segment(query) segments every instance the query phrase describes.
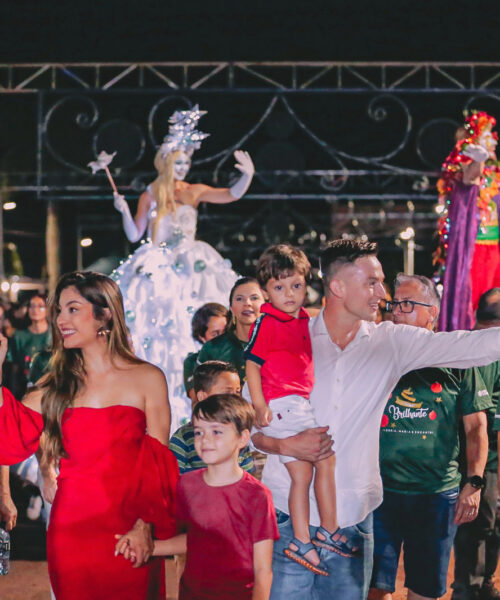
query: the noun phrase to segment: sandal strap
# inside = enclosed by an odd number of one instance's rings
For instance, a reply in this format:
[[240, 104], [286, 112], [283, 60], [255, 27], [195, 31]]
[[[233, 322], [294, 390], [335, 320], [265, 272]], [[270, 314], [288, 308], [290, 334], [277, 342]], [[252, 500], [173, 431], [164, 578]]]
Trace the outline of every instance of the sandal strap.
[[304, 543], [299, 540], [295, 538], [293, 538], [290, 543], [296, 545], [298, 549], [296, 553], [302, 556], [304, 555], [312, 549], [315, 549], [315, 546], [311, 543], [313, 542], [305, 543]]
[[317, 532], [321, 533], [325, 538], [325, 540], [322, 540], [316, 536], [316, 539], [320, 542], [324, 544], [336, 547], [336, 548], [344, 550], [345, 552], [354, 553], [354, 548], [348, 541], [334, 540], [332, 537], [339, 533], [339, 535], [342, 529], [338, 528], [332, 533], [327, 530], [324, 527], [320, 526], [317, 528]]
[[335, 534], [339, 532], [340, 529], [338, 527], [336, 531], [332, 533], [327, 530], [324, 527], [320, 526], [318, 527], [317, 528], [317, 532], [321, 533], [325, 538], [325, 542], [326, 540], [327, 542], [332, 539]]

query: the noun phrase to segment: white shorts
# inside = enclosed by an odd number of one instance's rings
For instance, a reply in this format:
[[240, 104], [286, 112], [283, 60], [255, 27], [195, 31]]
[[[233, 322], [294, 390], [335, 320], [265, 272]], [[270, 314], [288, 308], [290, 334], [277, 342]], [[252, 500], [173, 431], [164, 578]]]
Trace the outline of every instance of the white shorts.
[[[269, 408], [271, 409], [273, 416], [271, 423], [266, 427], [261, 428], [262, 433], [270, 437], [281, 439], [295, 435], [307, 429], [311, 428], [318, 427], [310, 402], [306, 399], [297, 395], [290, 395], [280, 398], [274, 399], [269, 402]], [[279, 455], [280, 462], [285, 463], [293, 461], [298, 459], [293, 457]]]

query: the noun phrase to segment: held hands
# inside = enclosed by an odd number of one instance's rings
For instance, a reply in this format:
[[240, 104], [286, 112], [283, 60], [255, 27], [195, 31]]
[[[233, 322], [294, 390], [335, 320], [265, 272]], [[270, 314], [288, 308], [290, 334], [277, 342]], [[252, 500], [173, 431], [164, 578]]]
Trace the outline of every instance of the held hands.
[[273, 418], [272, 411], [268, 408], [270, 407], [266, 405], [261, 407], [255, 408], [256, 416], [256, 426], [260, 428], [265, 427], [269, 425]]
[[470, 522], [475, 520], [478, 514], [481, 495], [481, 490], [475, 488], [468, 483], [467, 483], [460, 493], [457, 502], [455, 512], [454, 522], [459, 525], [465, 523]]
[[153, 542], [151, 534], [151, 527], [145, 523], [139, 518], [133, 528], [127, 533], [123, 535], [114, 535], [118, 541], [115, 547], [115, 556], [122, 554], [126, 560], [130, 560], [133, 564], [134, 568], [138, 568], [147, 562], [151, 556], [153, 551]]

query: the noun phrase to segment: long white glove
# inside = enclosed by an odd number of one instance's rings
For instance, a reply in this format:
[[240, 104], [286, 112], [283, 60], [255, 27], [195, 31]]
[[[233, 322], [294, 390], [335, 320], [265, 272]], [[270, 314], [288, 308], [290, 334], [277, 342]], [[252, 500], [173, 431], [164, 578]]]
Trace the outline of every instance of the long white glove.
[[489, 157], [489, 153], [485, 148], [480, 145], [472, 144], [468, 144], [466, 149], [463, 152], [464, 155], [476, 162], [482, 162], [486, 161]]
[[253, 178], [255, 171], [253, 163], [248, 153], [237, 149], [234, 153], [234, 155], [237, 161], [235, 168], [241, 171], [242, 175], [238, 181], [230, 187], [230, 193], [235, 199], [239, 199], [245, 194], [249, 187]]
[[136, 225], [131, 215], [129, 207], [123, 195], [117, 193], [113, 193], [114, 201], [114, 206], [122, 215], [123, 226], [125, 233], [127, 237], [130, 242], [134, 242], [138, 241], [141, 236], [140, 235]]

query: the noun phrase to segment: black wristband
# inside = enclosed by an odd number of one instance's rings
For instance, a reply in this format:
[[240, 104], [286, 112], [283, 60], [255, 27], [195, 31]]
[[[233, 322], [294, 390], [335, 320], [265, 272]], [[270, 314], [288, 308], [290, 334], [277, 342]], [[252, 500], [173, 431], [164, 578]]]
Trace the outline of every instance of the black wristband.
[[485, 486], [485, 479], [482, 477], [478, 475], [474, 475], [466, 479], [466, 483], [468, 483], [473, 487], [476, 489], [483, 489]]

